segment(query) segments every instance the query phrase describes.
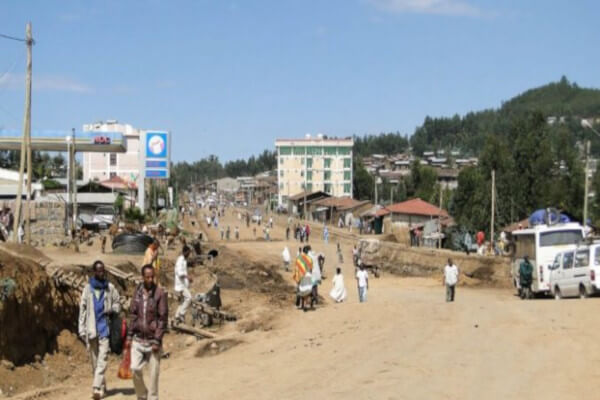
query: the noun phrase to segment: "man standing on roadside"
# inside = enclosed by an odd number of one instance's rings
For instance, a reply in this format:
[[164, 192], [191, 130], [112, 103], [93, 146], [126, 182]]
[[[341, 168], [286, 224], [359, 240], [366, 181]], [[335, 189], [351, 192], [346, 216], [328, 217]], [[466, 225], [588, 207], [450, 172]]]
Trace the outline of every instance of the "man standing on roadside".
[[444, 269], [444, 280], [446, 288], [446, 302], [453, 302], [455, 295], [455, 287], [458, 281], [458, 277], [459, 273], [457, 266], [453, 264], [452, 260], [448, 258], [448, 263]]
[[178, 296], [183, 297], [183, 302], [178, 308], [175, 315], [175, 323], [181, 323], [185, 322], [185, 317], [187, 310], [191, 304], [192, 298], [189, 288], [189, 284], [193, 280], [188, 276], [187, 265], [187, 260], [191, 252], [190, 248], [188, 246], [184, 245], [182, 249], [182, 253], [177, 259], [174, 271], [175, 279], [175, 291]]
[[84, 287], [80, 301], [78, 325], [78, 333], [85, 343], [89, 353], [92, 366], [93, 377], [92, 390], [92, 398], [96, 400], [100, 399], [105, 395], [106, 389], [105, 373], [107, 366], [109, 348], [110, 326], [109, 317], [120, 312], [119, 294], [113, 284], [106, 280], [105, 267], [102, 261], [95, 261], [92, 267], [94, 275], [90, 279], [88, 284]]
[[147, 247], [142, 264], [143, 265], [151, 264], [155, 270], [155, 274], [157, 278], [157, 283], [160, 276], [159, 270], [158, 259], [160, 243], [157, 239], [154, 239], [152, 243]]
[[533, 279], [533, 267], [529, 260], [528, 255], [525, 255], [522, 262], [520, 263], [519, 272], [520, 295], [521, 299], [523, 299], [531, 297], [531, 287]]
[[[168, 315], [168, 303], [166, 293], [154, 283], [154, 268], [150, 265], [144, 265], [142, 269], [143, 283], [137, 287], [132, 300], [130, 311], [130, 320], [128, 325], [127, 340], [126, 346], [131, 346], [131, 369], [133, 373], [133, 381], [137, 398], [148, 400], [159, 400], [158, 392], [160, 357], [163, 336], [167, 327]], [[148, 363], [150, 370], [150, 386], [148, 391], [143, 378], [143, 369]]]
[[361, 262], [359, 269], [356, 274], [357, 286], [358, 288], [359, 300], [361, 303], [367, 301], [368, 281], [368, 274], [364, 266]]

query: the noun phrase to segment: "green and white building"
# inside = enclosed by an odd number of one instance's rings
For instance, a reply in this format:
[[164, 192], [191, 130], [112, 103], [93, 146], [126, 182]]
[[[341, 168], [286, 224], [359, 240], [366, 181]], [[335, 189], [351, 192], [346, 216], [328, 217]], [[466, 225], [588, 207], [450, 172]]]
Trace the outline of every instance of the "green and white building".
[[314, 137], [307, 136], [303, 139], [277, 139], [275, 143], [277, 152], [278, 200], [279, 205], [287, 204], [288, 197], [296, 195], [305, 191], [309, 193], [317, 191], [322, 191], [336, 197], [352, 197], [352, 159], [353, 139], [331, 139], [325, 138], [321, 135]]

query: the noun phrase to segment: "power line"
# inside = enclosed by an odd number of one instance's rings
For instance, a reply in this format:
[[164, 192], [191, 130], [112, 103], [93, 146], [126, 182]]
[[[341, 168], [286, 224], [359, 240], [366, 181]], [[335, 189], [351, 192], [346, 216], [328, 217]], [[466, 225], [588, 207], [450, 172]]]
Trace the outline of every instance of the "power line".
[[[22, 42], [27, 42], [27, 39], [20, 38], [0, 33], [0, 38]], [[32, 45], [36, 43], [35, 42], [32, 38], [31, 41]]]
[[19, 38], [3, 34], [0, 33], [0, 37], [11, 40], [13, 40], [22, 42], [26, 42], [26, 39]]

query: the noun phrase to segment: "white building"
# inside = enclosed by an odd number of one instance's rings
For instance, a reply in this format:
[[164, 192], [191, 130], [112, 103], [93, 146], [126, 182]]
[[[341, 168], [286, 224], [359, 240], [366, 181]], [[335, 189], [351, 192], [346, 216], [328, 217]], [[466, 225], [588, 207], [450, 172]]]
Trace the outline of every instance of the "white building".
[[127, 150], [126, 153], [83, 153], [83, 181], [94, 180], [103, 181], [111, 178], [117, 176], [128, 182], [132, 182], [136, 183], [140, 172], [140, 141], [143, 130], [137, 129], [127, 124], [120, 124], [116, 121], [110, 119], [109, 121], [83, 125], [83, 132], [117, 132], [121, 133]]
[[303, 192], [323, 191], [335, 197], [347, 196], [352, 197], [352, 157], [353, 139], [327, 139], [320, 135], [313, 137], [307, 136], [303, 139], [277, 139], [275, 145], [277, 150], [278, 178], [278, 201], [280, 205], [286, 203], [288, 198]]

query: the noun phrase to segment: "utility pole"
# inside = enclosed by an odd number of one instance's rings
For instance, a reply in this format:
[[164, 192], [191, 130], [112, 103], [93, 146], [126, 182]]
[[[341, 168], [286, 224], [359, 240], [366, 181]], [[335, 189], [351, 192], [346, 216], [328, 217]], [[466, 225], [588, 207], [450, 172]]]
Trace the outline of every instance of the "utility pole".
[[[438, 241], [438, 248], [440, 248], [441, 250], [442, 242], [441, 244], [442, 240], [441, 233], [442, 235], [441, 228], [441, 216], [442, 215], [438, 216], [438, 235], [439, 233]], [[440, 210], [442, 210], [443, 198], [443, 189], [441, 183], [440, 185], [440, 195], [439, 206]]]
[[394, 186], [390, 187], [390, 204], [393, 204], [393, 187]]
[[77, 227], [77, 215], [78, 211], [77, 202], [77, 189], [78, 191], [77, 182], [77, 177], [76, 158], [75, 160], [76, 152], [76, 135], [75, 130], [76, 129], [72, 128], [72, 135], [73, 143], [71, 147], [72, 155], [73, 169], [72, 167], [73, 183], [72, 187], [73, 193], [73, 233], [76, 233]]
[[308, 220], [306, 213], [307, 209], [306, 203], [307, 201], [307, 146], [305, 146], [304, 165], [304, 182], [303, 187], [304, 185], [304, 191], [303, 212], [303, 216], [305, 220]]
[[492, 189], [491, 200], [492, 198], [491, 205], [491, 220], [490, 237], [490, 241], [492, 244], [492, 250], [494, 250], [494, 231], [495, 203], [495, 170], [492, 170]]
[[[26, 158], [29, 154], [29, 165], [31, 165], [30, 154], [31, 154], [30, 143], [31, 119], [31, 102], [32, 68], [32, 47], [33, 43], [31, 22], [29, 22], [26, 27], [27, 62], [26, 86], [25, 105], [25, 111], [23, 127], [23, 139], [21, 145], [19, 177], [15, 210], [15, 216], [13, 226], [13, 238], [14, 242], [18, 242], [18, 228], [20, 224], [23, 183], [23, 178]], [[31, 177], [28, 181], [28, 192], [29, 194]], [[29, 166], [28, 171], [28, 176], [31, 176], [31, 169]]]
[[378, 203], [378, 197], [377, 180], [377, 176], [374, 180], [375, 184], [375, 205], [379, 204]]
[[589, 180], [589, 165], [590, 143], [589, 139], [586, 143], [586, 156], [585, 171], [584, 202], [583, 219], [583, 223], [584, 227], [586, 226], [588, 217], [588, 202]]

